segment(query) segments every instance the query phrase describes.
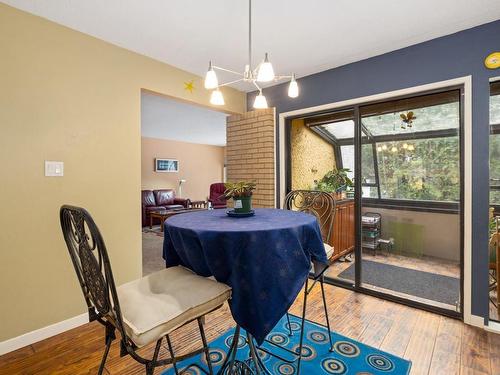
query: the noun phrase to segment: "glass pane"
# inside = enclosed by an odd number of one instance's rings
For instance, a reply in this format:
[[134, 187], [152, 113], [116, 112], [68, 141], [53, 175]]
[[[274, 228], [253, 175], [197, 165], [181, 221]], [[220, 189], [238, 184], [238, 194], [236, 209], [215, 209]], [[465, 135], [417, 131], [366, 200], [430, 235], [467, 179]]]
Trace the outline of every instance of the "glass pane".
[[493, 205], [500, 205], [500, 190], [491, 190], [490, 193], [490, 204]]
[[500, 186], [500, 134], [491, 134], [490, 137], [490, 150], [489, 148], [490, 156], [490, 186]]
[[445, 201], [458, 202], [460, 195], [460, 178], [458, 137], [435, 138], [377, 143], [378, 164], [381, 193], [381, 198], [420, 200]]
[[490, 99], [490, 123], [493, 124], [500, 124], [500, 94], [496, 94], [498, 95], [491, 96]]
[[362, 179], [362, 184], [376, 184], [375, 171], [373, 156], [373, 148], [372, 144], [362, 144], [362, 174], [363, 172]]
[[[461, 179], [460, 172], [460, 148], [459, 133], [460, 119], [459, 90], [382, 103], [359, 107], [364, 135], [362, 139], [361, 154], [362, 197], [361, 202], [361, 258], [356, 260], [361, 262], [361, 286], [376, 291], [452, 311], [460, 311], [460, 288], [461, 230], [459, 210], [440, 213], [426, 209], [431, 201], [453, 202], [453, 207], [459, 208]], [[379, 183], [381, 201], [377, 196], [376, 175]], [[407, 207], [422, 200], [417, 207]], [[374, 186], [368, 186], [373, 180]]]
[[337, 139], [354, 139], [354, 120], [346, 120], [319, 126], [319, 127], [332, 135]]
[[362, 186], [362, 197], [365, 198], [378, 198], [378, 191], [377, 187], [371, 186]]
[[354, 177], [354, 145], [348, 145], [346, 146], [341, 146], [342, 165], [344, 169], [345, 168], [350, 169], [347, 173], [348, 177], [352, 180]]
[[[457, 115], [459, 111], [459, 103], [455, 90], [450, 92], [440, 93], [376, 104], [364, 107], [363, 112], [364, 116], [362, 122], [367, 131], [373, 136], [402, 134], [405, 135], [416, 133], [453, 129], [458, 129], [460, 119]], [[410, 120], [406, 117], [410, 112], [412, 114]]]

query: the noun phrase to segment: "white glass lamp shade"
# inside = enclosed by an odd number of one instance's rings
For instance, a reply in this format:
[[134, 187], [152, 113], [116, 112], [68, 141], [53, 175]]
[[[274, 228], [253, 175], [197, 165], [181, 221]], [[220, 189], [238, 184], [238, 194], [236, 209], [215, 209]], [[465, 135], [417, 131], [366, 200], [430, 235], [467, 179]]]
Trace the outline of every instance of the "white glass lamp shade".
[[266, 99], [264, 95], [262, 95], [262, 92], [259, 92], [259, 93], [255, 98], [253, 107], [256, 109], [264, 109], [268, 108], [267, 100]]
[[415, 149], [414, 146], [415, 145], [410, 144], [409, 146], [408, 144], [408, 149], [409, 151], [413, 151]]
[[218, 89], [217, 89], [212, 92], [210, 100], [210, 103], [214, 105], [224, 105], [225, 103], [224, 98], [222, 92]]
[[393, 152], [394, 153], [398, 151], [397, 147], [393, 146], [392, 145], [391, 152]]
[[214, 70], [213, 69], [211, 62], [209, 64], [209, 68], [206, 74], [204, 84], [205, 89], [214, 89], [218, 87], [218, 81], [217, 76]]
[[294, 76], [293, 74], [292, 79], [289, 84], [288, 91], [288, 96], [292, 98], [294, 98], [298, 97], [299, 93], [299, 88], [297, 82], [295, 78], [295, 74]]
[[274, 80], [275, 76], [274, 71], [272, 65], [269, 61], [268, 59], [268, 55], [266, 52], [264, 61], [261, 63], [258, 69], [257, 77], [257, 81], [260, 82], [268, 82]]

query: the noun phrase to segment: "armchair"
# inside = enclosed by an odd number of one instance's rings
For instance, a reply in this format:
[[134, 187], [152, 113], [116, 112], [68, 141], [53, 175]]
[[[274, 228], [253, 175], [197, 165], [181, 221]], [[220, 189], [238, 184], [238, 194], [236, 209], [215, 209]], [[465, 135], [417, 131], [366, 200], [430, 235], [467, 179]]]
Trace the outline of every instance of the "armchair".
[[213, 208], [216, 209], [226, 208], [227, 207], [226, 198], [224, 197], [225, 185], [224, 183], [214, 183], [210, 185], [210, 187], [209, 196], [207, 200], [211, 203]]

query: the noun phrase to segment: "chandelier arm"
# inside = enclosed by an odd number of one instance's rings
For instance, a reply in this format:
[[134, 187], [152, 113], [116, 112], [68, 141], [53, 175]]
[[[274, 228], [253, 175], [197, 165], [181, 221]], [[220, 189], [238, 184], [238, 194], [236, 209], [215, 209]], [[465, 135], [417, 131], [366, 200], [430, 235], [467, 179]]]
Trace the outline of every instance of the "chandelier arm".
[[212, 65], [212, 68], [215, 69], [222, 71], [223, 71], [238, 75], [239, 76], [243, 76], [243, 74], [229, 69], [224, 68], [217, 66]]
[[252, 80], [252, 82], [260, 92], [261, 90], [262, 92], [262, 88], [257, 84], [255, 80]]
[[226, 86], [239, 82], [244, 81], [244, 78], [240, 78], [240, 79], [235, 80], [225, 83], [221, 84], [220, 83], [218, 87], [222, 87]]

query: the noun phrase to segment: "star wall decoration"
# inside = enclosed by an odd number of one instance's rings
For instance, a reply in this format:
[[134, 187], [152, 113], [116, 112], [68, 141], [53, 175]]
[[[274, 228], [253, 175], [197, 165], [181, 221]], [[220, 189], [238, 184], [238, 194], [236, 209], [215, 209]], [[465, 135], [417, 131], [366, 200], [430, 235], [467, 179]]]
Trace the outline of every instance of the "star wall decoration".
[[190, 92], [192, 94], [195, 89], [194, 82], [193, 80], [192, 80], [188, 82], [184, 82], [184, 88], [185, 90]]

